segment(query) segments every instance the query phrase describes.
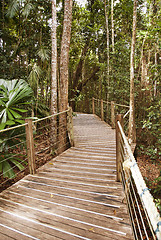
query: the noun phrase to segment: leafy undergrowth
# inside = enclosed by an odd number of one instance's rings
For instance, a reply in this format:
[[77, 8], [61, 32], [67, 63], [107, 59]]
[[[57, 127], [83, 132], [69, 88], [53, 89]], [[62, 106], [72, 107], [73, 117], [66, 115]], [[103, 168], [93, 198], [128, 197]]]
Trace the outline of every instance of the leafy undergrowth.
[[160, 213], [161, 215], [161, 160], [152, 160], [148, 157], [150, 156], [143, 155], [138, 157], [137, 158], [137, 162], [143, 177], [149, 189], [155, 200], [156, 206], [157, 206]]
[[[17, 167], [16, 169], [13, 165], [14, 164], [11, 164], [14, 169], [14, 173], [15, 177], [10, 179], [6, 177], [5, 178], [1, 172], [0, 177], [0, 192], [1, 192], [15, 183], [24, 177], [28, 174], [29, 174], [29, 170], [27, 164], [27, 160], [26, 163], [24, 167], [25, 168], [20, 171]], [[46, 149], [48, 150], [43, 151], [37, 155], [35, 160], [36, 168], [37, 169], [49, 161], [57, 155], [52, 153], [51, 153], [50, 149]], [[44, 142], [44, 134], [41, 136], [38, 141], [37, 139], [37, 143], [39, 146], [39, 150], [41, 149], [45, 149], [46, 147], [46, 142], [49, 140], [47, 139]], [[22, 153], [20, 149], [18, 148], [13, 151], [12, 150], [12, 154], [19, 154], [20, 152]], [[24, 151], [23, 153], [26, 158], [26, 152]], [[46, 135], [46, 139], [47, 137], [48, 138], [48, 135]]]

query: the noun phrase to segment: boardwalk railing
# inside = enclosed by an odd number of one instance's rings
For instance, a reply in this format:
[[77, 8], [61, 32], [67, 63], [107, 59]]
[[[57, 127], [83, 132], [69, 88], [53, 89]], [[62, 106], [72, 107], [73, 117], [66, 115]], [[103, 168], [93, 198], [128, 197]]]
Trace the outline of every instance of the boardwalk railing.
[[[67, 109], [69, 110], [59, 113], [40, 119], [34, 121], [31, 119], [26, 119], [24, 124], [5, 129], [0, 131], [0, 191], [9, 186], [16, 181], [20, 179], [25, 175], [29, 173], [35, 175], [36, 169], [61, 152], [69, 147], [74, 145], [73, 133], [72, 112], [71, 108]], [[59, 120], [60, 116], [65, 119], [64, 124], [60, 125]]]
[[[121, 181], [123, 186], [126, 198], [126, 203], [127, 203], [133, 229], [135, 239], [140, 240], [147, 240], [156, 239], [161, 240], [161, 220], [160, 215], [155, 205], [154, 200], [148, 189], [142, 176], [136, 161], [133, 154], [132, 148], [133, 147], [129, 145], [128, 140], [125, 134], [123, 122], [128, 115], [127, 106], [114, 103], [115, 102], [107, 103], [102, 100], [92, 99], [93, 113], [94, 113], [101, 117], [101, 120], [106, 120], [113, 128], [116, 127], [116, 156], [117, 177], [117, 181]], [[126, 108], [124, 112], [124, 116], [121, 114], [115, 115], [116, 111], [115, 105]], [[127, 120], [126, 124], [125, 131], [127, 128]], [[104, 107], [104, 103], [106, 103], [106, 107]], [[106, 108], [107, 113], [104, 112]], [[98, 107], [98, 103], [100, 104]], [[115, 121], [116, 126], [114, 124]]]
[[135, 239], [157, 239], [155, 238], [161, 239], [160, 219], [160, 215], [154, 203], [154, 200], [148, 189], [142, 176], [140, 170], [134, 157], [131, 148], [125, 135], [123, 130], [122, 123], [122, 116], [117, 116], [117, 126], [116, 130], [117, 148], [117, 170], [118, 168], [117, 180], [122, 182], [124, 189], [128, 206], [135, 237]]
[[[120, 113], [122, 114], [126, 117], [127, 112], [129, 112], [129, 106], [121, 104], [118, 104], [113, 101], [111, 101], [111, 102], [98, 99], [92, 98], [92, 110], [93, 114], [95, 114], [101, 118], [101, 120], [106, 122], [111, 125], [112, 128], [115, 128], [115, 118], [116, 114]], [[124, 125], [127, 126], [127, 124]]]

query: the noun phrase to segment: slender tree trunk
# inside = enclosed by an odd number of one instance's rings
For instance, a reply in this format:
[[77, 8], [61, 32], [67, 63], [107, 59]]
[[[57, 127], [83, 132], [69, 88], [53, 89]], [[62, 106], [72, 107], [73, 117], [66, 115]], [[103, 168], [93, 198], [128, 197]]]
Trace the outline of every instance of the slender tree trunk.
[[110, 66], [109, 67], [110, 61], [110, 52], [109, 45], [110, 47], [109, 40], [109, 27], [108, 14], [109, 4], [109, 0], [108, 1], [106, 6], [106, 0], [104, 0], [105, 9], [105, 13], [106, 27], [107, 43], [106, 41], [107, 47], [107, 101], [109, 101], [109, 86], [110, 82], [109, 80]]
[[134, 97], [134, 61], [135, 49], [136, 37], [136, 33], [137, 15], [137, 0], [134, 0], [133, 15], [133, 28], [132, 39], [131, 48], [130, 65], [130, 107], [129, 124], [129, 134], [128, 132], [129, 142], [132, 143], [132, 142], [135, 143], [136, 141], [136, 131], [135, 118], [135, 114]]
[[157, 54], [158, 56], [157, 51], [157, 47], [156, 45], [155, 56], [155, 74], [154, 87], [154, 97], [158, 96], [157, 95], [157, 78], [156, 80], [158, 73], [156, 68], [158, 63], [157, 58]]
[[5, 26], [5, 22], [4, 13], [5, 15], [4, 10], [4, 0], [2, 0], [2, 23], [3, 31]]
[[147, 80], [148, 74], [148, 70], [147, 65], [146, 58], [143, 54], [142, 58], [141, 73], [141, 87], [143, 88], [147, 87], [148, 83]]
[[66, 110], [68, 105], [68, 75], [69, 75], [68, 71], [69, 53], [70, 44], [71, 32], [72, 14], [72, 0], [65, 0], [64, 13], [63, 31], [61, 45], [60, 65], [60, 87], [59, 106], [59, 110], [62, 111]]
[[51, 33], [52, 47], [52, 52], [51, 69], [51, 114], [55, 114], [57, 111], [57, 46], [56, 29], [56, 24], [57, 26], [56, 17], [56, 0], [52, 0], [52, 29]]
[[[52, 115], [56, 113], [57, 113], [57, 46], [56, 27], [57, 23], [56, 16], [56, 0], [52, 0], [52, 27], [51, 32], [52, 50], [51, 69], [51, 107], [50, 107]], [[56, 147], [57, 133], [57, 129], [56, 118], [52, 118], [51, 121], [51, 145], [55, 147]]]
[[114, 53], [114, 10], [113, 6], [114, 8], [113, 0], [111, 0], [111, 19], [112, 33], [112, 50]]
[[[60, 92], [59, 101], [59, 111], [61, 112], [67, 110], [68, 106], [68, 80], [69, 74], [68, 70], [69, 56], [70, 42], [71, 34], [72, 14], [72, 0], [65, 0], [64, 11], [63, 31], [61, 45], [60, 64], [60, 85], [59, 94]], [[59, 153], [63, 151], [67, 148], [67, 135], [66, 131], [67, 127], [66, 115], [64, 114], [60, 115], [59, 122]]]

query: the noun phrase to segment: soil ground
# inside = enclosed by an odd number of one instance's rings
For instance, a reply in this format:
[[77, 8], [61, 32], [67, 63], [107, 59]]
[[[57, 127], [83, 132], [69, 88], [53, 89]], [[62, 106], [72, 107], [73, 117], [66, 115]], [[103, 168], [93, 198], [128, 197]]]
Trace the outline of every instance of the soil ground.
[[142, 174], [143, 177], [149, 189], [151, 189], [151, 192], [154, 197], [154, 198], [158, 198], [161, 199], [161, 189], [160, 187], [160, 191], [158, 191], [156, 195], [154, 192], [154, 191], [158, 186], [159, 185], [161, 186], [161, 182], [157, 182], [156, 179], [160, 176], [161, 168], [161, 161], [153, 160], [152, 160], [147, 156], [143, 155], [137, 158], [138, 165]]

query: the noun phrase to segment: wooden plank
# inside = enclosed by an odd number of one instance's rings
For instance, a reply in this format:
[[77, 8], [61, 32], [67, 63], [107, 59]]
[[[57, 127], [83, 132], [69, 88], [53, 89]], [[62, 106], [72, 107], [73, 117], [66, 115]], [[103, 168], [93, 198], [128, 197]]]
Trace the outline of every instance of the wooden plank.
[[[3, 224], [7, 230], [12, 230], [12, 236], [16, 237], [13, 239], [36, 239], [34, 240], [41, 239], [47, 240], [51, 239], [52, 240], [53, 238], [53, 236], [55, 240], [60, 239], [53, 235], [50, 235], [41, 231], [41, 228], [37, 229], [34, 228], [34, 224], [33, 222], [26, 224], [25, 223], [25, 219], [19, 219], [14, 216], [9, 216], [6, 214], [0, 212], [1, 213], [0, 220], [1, 224]], [[7, 232], [6, 234], [8, 234]], [[18, 234], [20, 235], [17, 235]]]
[[77, 240], [75, 239], [96, 240], [115, 240], [132, 239], [131, 230], [127, 208], [124, 202], [124, 195], [121, 184], [116, 182], [116, 161], [115, 138], [115, 133], [109, 126], [102, 122], [92, 115], [82, 115], [74, 119], [74, 133], [76, 137], [76, 146], [63, 153], [39, 169], [36, 174], [27, 176], [11, 187], [7, 190], [0, 194], [0, 221], [2, 225], [0, 229], [0, 234], [11, 239], [64, 239]]
[[70, 181], [63, 181], [55, 179], [47, 178], [48, 179], [42, 178], [37, 178], [33, 177], [32, 179], [31, 176], [29, 181], [33, 181], [32, 182], [44, 185], [44, 186], [47, 185], [54, 187], [54, 186], [68, 189], [68, 188], [77, 190], [76, 191], [76, 192], [80, 191], [81, 192], [79, 193], [84, 192], [91, 194], [94, 192], [97, 195], [111, 194], [111, 196], [117, 196], [112, 198], [121, 199], [121, 201], [124, 197], [124, 195], [121, 188], [120, 189], [113, 186], [104, 186], [93, 184], [87, 184], [84, 182], [83, 184], [81, 181], [81, 183]]
[[[0, 239], [3, 240], [12, 240], [16, 238], [13, 238], [4, 234], [0, 233]], [[1, 227], [0, 226], [0, 231], [2, 231]]]
[[94, 218], [98, 218], [101, 216], [108, 217], [107, 215], [113, 216], [113, 218], [117, 217], [119, 218], [123, 218], [125, 222], [127, 218], [128, 219], [127, 209], [125, 208], [114, 208], [106, 206], [106, 212], [105, 209], [105, 205], [100, 205], [96, 203], [87, 202], [78, 200], [78, 198], [76, 199], [63, 198], [63, 196], [50, 195], [47, 193], [34, 191], [34, 189], [24, 189], [20, 188], [22, 189], [16, 189], [13, 193], [13, 191], [7, 193], [7, 197], [11, 197], [8, 199], [15, 199], [17, 198], [22, 198], [17, 200], [19, 201], [24, 198], [24, 202], [27, 200], [34, 199], [40, 203], [48, 204], [53, 205], [56, 209], [60, 207], [63, 208], [63, 211], [71, 211], [71, 209], [77, 210], [83, 213], [84, 212], [86, 211], [87, 215], [90, 213], [96, 217]]
[[[38, 240], [43, 239], [41, 240], [47, 239], [45, 240], [50, 240], [55, 239], [53, 240], [63, 239], [63, 235], [67, 236], [66, 237], [66, 240], [69, 236], [71, 240], [75, 240], [77, 239], [76, 236], [71, 236], [73, 235], [69, 233], [71, 232], [64, 232], [59, 228], [50, 228], [44, 223], [40, 223], [44, 221], [42, 219], [40, 222], [29, 218], [26, 220], [20, 216], [18, 217], [14, 215], [10, 215], [1, 213], [2, 218], [0, 217], [2, 224], [4, 223], [4, 226], [7, 226], [4, 229], [5, 232], [5, 229], [9, 230], [9, 231], [8, 235], [12, 235], [14, 236], [16, 240], [27, 240], [31, 239]], [[27, 230], [30, 229], [30, 234], [26, 234], [25, 232], [29, 231]], [[27, 216], [28, 213], [26, 212], [21, 213], [24, 214]], [[34, 237], [35, 232], [37, 235], [37, 237]], [[23, 225], [21, 224], [23, 221]], [[9, 211], [5, 211], [8, 212], [9, 214]]]
[[[117, 224], [109, 226], [108, 229], [105, 225], [104, 227], [105, 222], [101, 222], [101, 226], [95, 222], [93, 218], [91, 218], [86, 221], [85, 217], [82, 218], [78, 215], [76, 215], [72, 216], [72, 212], [71, 214], [67, 216], [63, 216], [59, 214], [54, 213], [53, 214], [51, 208], [50, 211], [44, 210], [39, 204], [39, 207], [28, 206], [27, 203], [23, 204], [18, 204], [18, 208], [19, 210], [18, 214], [15, 214], [15, 209], [17, 209], [16, 204], [15, 202], [7, 202], [7, 205], [4, 200], [1, 200], [6, 209], [5, 214], [2, 213], [2, 216], [6, 218], [6, 215], [12, 213], [15, 222], [19, 219], [23, 220], [24, 222], [27, 218], [27, 221], [31, 223], [35, 223], [51, 230], [53, 230], [52, 227], [53, 226], [58, 229], [65, 229], [65, 231], [69, 230], [75, 235], [79, 234], [84, 237], [88, 237], [91, 238], [93, 234], [86, 231], [89, 229], [93, 228], [96, 235], [97, 235], [97, 239], [104, 239], [106, 238], [101, 238], [101, 235], [105, 237], [112, 237], [113, 234], [115, 234], [115, 239], [120, 238], [118, 239], [122, 239], [123, 236], [126, 240], [126, 235], [124, 231], [122, 230], [126, 229], [126, 226], [121, 226], [121, 227]], [[30, 210], [32, 210], [32, 215], [29, 211]], [[21, 217], [24, 215], [25, 213], [25, 217]], [[76, 216], [76, 218], [72, 218], [75, 216]], [[41, 224], [39, 223], [44, 222]]]
[[[23, 207], [25, 205], [37, 209], [41, 210], [45, 210], [44, 212], [48, 214], [54, 213], [53, 214], [53, 215], [65, 217], [66, 216], [70, 217], [72, 219], [78, 219], [85, 222], [90, 223], [92, 220], [92, 224], [93, 224], [106, 227], [107, 225], [114, 229], [117, 229], [117, 227], [123, 224], [124, 225], [125, 224], [124, 219], [124, 218], [117, 217], [112, 215], [113, 214], [107, 214], [105, 213], [103, 214], [92, 211], [84, 210], [83, 208], [73, 207], [68, 207], [64, 204], [55, 204], [48, 200], [41, 201], [38, 199], [31, 197], [28, 198], [24, 196], [19, 199], [15, 198], [21, 195], [13, 195], [9, 194], [10, 198], [9, 202], [8, 203], [8, 199], [4, 199], [0, 202], [2, 202], [8, 206], [16, 203], [20, 203]], [[113, 223], [115, 226], [116, 221], [118, 222], [117, 226], [113, 227]], [[48, 206], [49, 206], [50, 203], [50, 211], [47, 210], [49, 210]], [[104, 223], [101, 222], [103, 221]]]

